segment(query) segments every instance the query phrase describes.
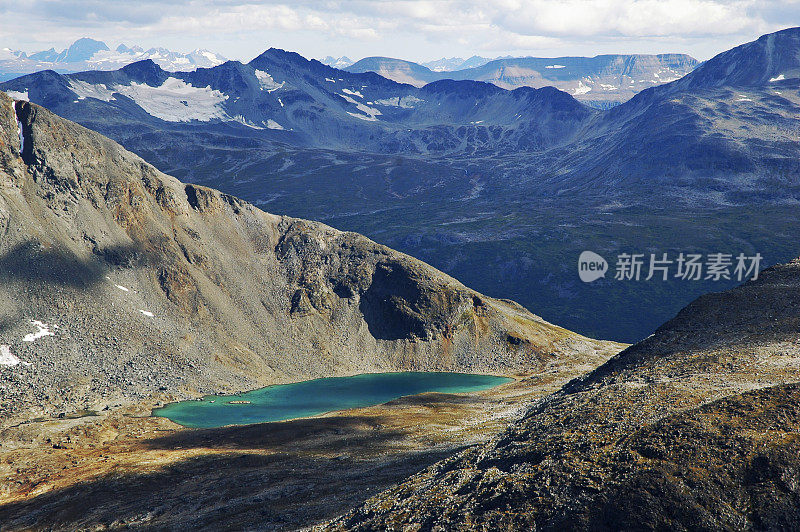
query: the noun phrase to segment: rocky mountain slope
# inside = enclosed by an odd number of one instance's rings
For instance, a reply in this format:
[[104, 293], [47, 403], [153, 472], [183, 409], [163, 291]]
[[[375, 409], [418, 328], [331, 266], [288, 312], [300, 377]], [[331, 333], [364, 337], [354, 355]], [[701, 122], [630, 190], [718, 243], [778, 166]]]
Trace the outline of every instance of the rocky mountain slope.
[[795, 27], [736, 48], [699, 66], [684, 79], [652, 88], [607, 112], [590, 109], [562, 90], [524, 88], [511, 91], [475, 81], [441, 81], [419, 88], [394, 82], [373, 73], [357, 74], [331, 68], [291, 53], [271, 49], [248, 65], [233, 62], [187, 75], [169, 74], [151, 63], [139, 63], [115, 72], [61, 76], [50, 72], [16, 79], [0, 86], [110, 137], [164, 171], [183, 180], [217, 188], [272, 212], [321, 221], [338, 228], [355, 231], [428, 262], [485, 294], [509, 296], [551, 321], [590, 336], [633, 342], [643, 338], [698, 295], [731, 287], [735, 281], [616, 283], [607, 278], [588, 285], [576, 278], [575, 261], [583, 250], [594, 250], [612, 263], [620, 253], [731, 253], [762, 254], [769, 265], [792, 258], [800, 219], [796, 215], [800, 192], [796, 160], [800, 151], [796, 118], [800, 104], [793, 68], [800, 51]]
[[656, 55], [604, 55], [592, 57], [569, 57], [547, 58], [521, 57], [487, 60], [481, 64], [466, 68], [442, 70], [434, 70], [410, 61], [381, 57], [367, 57], [343, 69], [353, 72], [374, 72], [398, 82], [418, 86], [444, 79], [483, 81], [511, 90], [521, 87], [540, 88], [546, 86], [553, 86], [572, 95], [582, 103], [602, 109], [612, 107], [627, 100], [644, 89], [677, 80], [690, 72], [700, 63], [686, 54], [660, 54]]
[[240, 199], [200, 186], [186, 185], [162, 173], [113, 142], [36, 105], [0, 96], [0, 347], [2, 423], [163, 396], [188, 397], [205, 392], [224, 392], [307, 378], [389, 370], [444, 370], [511, 373], [595, 359], [602, 345], [545, 322], [513, 302], [485, 297], [421, 262], [352, 233], [344, 233], [318, 223], [267, 214]]
[[792, 529], [800, 524], [798, 479], [800, 346], [796, 340], [800, 313], [800, 260], [764, 271], [759, 279], [728, 292], [708, 295], [696, 300], [648, 339], [624, 351], [593, 372], [534, 405], [522, 419], [488, 445], [472, 449], [437, 464], [327, 526], [332, 529], [447, 530], [486, 529], [582, 530], [655, 529], [709, 530]]
[[617, 191], [631, 192], [639, 185], [655, 186], [668, 192], [670, 197], [713, 203], [741, 203], [758, 199], [783, 201], [796, 194], [798, 139], [797, 119], [800, 96], [797, 83], [800, 76], [800, 28], [792, 28], [771, 34], [717, 55], [680, 80], [644, 91], [625, 104], [597, 118], [585, 131], [580, 141], [581, 148], [565, 155], [558, 165], [558, 176], [553, 175], [553, 182], [565, 188], [598, 187], [604, 192]]

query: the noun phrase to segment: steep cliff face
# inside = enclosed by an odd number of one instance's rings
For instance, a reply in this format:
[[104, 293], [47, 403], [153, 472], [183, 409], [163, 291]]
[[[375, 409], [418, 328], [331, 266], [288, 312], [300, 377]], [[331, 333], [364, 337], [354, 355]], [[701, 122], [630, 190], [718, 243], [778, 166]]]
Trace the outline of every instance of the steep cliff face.
[[177, 399], [211, 391], [224, 392], [313, 377], [396, 370], [444, 370], [510, 373], [533, 372], [554, 365], [601, 361], [608, 345], [586, 339], [545, 322], [514, 303], [484, 297], [427, 265], [352, 233], [342, 233], [322, 224], [267, 214], [243, 201], [207, 188], [185, 184], [160, 172], [111, 141], [29, 102], [14, 102], [0, 92], [0, 343], [3, 353], [0, 417], [9, 422], [15, 417], [54, 413], [160, 395]]
[[653, 337], [620, 353], [606, 364], [537, 403], [523, 418], [491, 443], [439, 463], [334, 522], [330, 528], [436, 530], [477, 529], [580, 530], [658, 529], [727, 530], [758, 529], [794, 529], [798, 526], [800, 423], [800, 387], [800, 347], [797, 341], [797, 323], [800, 298], [800, 261], [763, 271], [760, 279], [728, 292], [702, 297], [657, 331]]

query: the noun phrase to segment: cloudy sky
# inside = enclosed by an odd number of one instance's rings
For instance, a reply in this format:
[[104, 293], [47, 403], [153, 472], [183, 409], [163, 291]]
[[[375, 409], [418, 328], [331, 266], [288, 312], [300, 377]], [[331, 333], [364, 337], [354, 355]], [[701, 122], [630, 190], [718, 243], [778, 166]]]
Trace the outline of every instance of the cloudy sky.
[[369, 0], [304, 0], [248, 2], [240, 0], [80, 0], [67, 2], [55, 0], [0, 0], [0, 47], [36, 51], [53, 46], [60, 50], [79, 37], [87, 36], [106, 41], [112, 48], [120, 43], [167, 47], [181, 52], [205, 47], [233, 59], [248, 60], [270, 46], [297, 51], [308, 57], [347, 56], [355, 60], [368, 55], [383, 55], [420, 61], [455, 56], [468, 57], [474, 54], [493, 57], [506, 54], [544, 56], [628, 53], [686, 52], [702, 59], [777, 29], [800, 25], [800, 0], [769, 1], [683, 0]]

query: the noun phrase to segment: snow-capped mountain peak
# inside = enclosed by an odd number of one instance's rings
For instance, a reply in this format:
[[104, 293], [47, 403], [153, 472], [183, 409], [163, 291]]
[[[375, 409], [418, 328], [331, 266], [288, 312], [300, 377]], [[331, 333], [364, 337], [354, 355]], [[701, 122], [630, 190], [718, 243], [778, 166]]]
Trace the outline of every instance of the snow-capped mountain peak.
[[339, 69], [343, 69], [350, 66], [355, 62], [346, 56], [342, 56], [337, 58], [330, 56], [328, 56], [320, 60], [320, 62], [328, 66]]
[[175, 52], [163, 47], [154, 47], [146, 50], [136, 45], [130, 46], [123, 43], [111, 50], [104, 42], [82, 37], [60, 53], [53, 48], [28, 55], [24, 52], [8, 48], [0, 50], [0, 80], [10, 79], [25, 74], [49, 69], [62, 73], [67, 73], [91, 70], [114, 70], [135, 62], [150, 59], [166, 71], [192, 71], [198, 68], [209, 68], [224, 63], [227, 59], [221, 55], [205, 49], [198, 49], [188, 53]]

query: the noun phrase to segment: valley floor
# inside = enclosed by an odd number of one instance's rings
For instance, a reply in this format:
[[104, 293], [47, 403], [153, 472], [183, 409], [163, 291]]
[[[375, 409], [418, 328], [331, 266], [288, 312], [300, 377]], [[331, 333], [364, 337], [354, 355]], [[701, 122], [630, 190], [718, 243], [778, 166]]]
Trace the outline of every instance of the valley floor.
[[284, 422], [196, 430], [183, 428], [165, 419], [149, 417], [151, 405], [141, 404], [81, 417], [35, 421], [4, 429], [0, 434], [0, 526], [1, 530], [141, 527], [192, 529], [246, 528], [287, 529], [310, 526], [336, 516], [433, 463], [465, 447], [488, 441], [524, 412], [530, 401], [554, 391], [585, 367], [530, 376], [515, 375], [515, 381], [484, 392], [456, 395], [432, 393], [402, 398], [383, 405]]

